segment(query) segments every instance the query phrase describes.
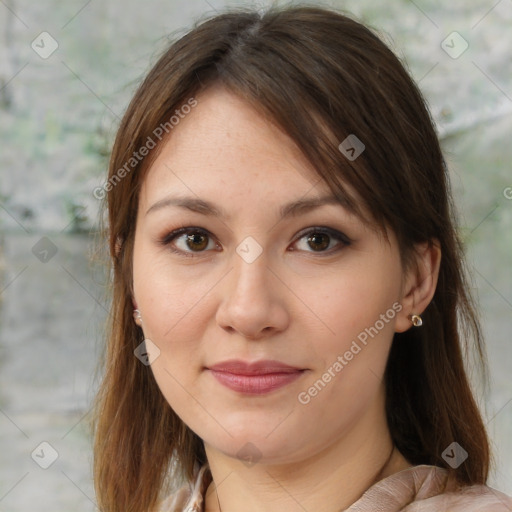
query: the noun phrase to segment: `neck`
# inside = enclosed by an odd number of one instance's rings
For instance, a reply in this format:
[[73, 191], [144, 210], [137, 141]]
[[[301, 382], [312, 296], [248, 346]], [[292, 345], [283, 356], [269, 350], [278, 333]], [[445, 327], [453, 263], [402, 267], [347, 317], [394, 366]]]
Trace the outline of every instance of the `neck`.
[[314, 510], [318, 512], [339, 512], [347, 508], [360, 498], [367, 489], [380, 480], [410, 466], [406, 459], [394, 448], [387, 428], [384, 436], [375, 432], [375, 424], [370, 421], [366, 427], [360, 423], [349, 433], [306, 460], [296, 461], [285, 464], [275, 464], [259, 462], [249, 467], [244, 463], [215, 450], [212, 446], [204, 444], [213, 478], [205, 497], [205, 512], [275, 512], [283, 510], [290, 512], [304, 512], [304, 510]]

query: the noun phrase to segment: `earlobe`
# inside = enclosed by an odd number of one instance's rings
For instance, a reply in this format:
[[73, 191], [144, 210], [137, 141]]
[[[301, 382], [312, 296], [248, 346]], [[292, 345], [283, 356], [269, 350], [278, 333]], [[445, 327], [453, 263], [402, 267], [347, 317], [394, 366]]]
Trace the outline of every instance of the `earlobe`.
[[397, 317], [395, 328], [395, 332], [403, 332], [409, 329], [411, 326], [420, 327], [422, 323], [421, 314], [427, 307], [434, 295], [436, 289], [439, 273], [441, 258], [441, 249], [438, 240], [434, 240], [420, 244], [415, 247], [415, 262], [407, 272], [404, 281], [403, 297], [401, 301], [402, 309]]
[[122, 239], [118, 236], [116, 237], [115, 246], [115, 255], [116, 257], [120, 255], [119, 254], [122, 248], [122, 243], [123, 245]]
[[140, 328], [142, 325], [142, 319], [140, 311], [138, 309], [134, 309], [133, 314], [134, 321]]
[[132, 296], [133, 316], [134, 321], [140, 328], [142, 325], [142, 319], [140, 311], [138, 307], [137, 303], [133, 297]]

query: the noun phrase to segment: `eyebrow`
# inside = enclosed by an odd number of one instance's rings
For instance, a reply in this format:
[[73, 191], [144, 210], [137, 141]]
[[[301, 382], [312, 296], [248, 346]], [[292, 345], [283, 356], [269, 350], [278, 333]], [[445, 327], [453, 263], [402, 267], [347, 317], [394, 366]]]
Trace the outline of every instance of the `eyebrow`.
[[[221, 208], [208, 201], [194, 197], [168, 197], [154, 203], [146, 212], [146, 216], [151, 212], [174, 206], [192, 211], [200, 214], [222, 218], [227, 218], [230, 216]], [[341, 206], [349, 211], [351, 210], [348, 206], [348, 202], [339, 199], [332, 195], [326, 195], [321, 197], [306, 199], [301, 199], [288, 203], [280, 208], [280, 215], [281, 219], [292, 216], [296, 216], [304, 214], [316, 208], [326, 205], [336, 205]]]

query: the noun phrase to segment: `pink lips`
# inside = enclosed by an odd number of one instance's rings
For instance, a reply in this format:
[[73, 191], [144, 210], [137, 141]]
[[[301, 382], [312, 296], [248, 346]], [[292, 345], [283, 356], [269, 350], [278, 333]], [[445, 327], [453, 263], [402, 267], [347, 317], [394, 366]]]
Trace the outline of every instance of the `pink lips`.
[[264, 360], [252, 363], [247, 363], [241, 360], [229, 360], [214, 365], [207, 368], [220, 383], [233, 390], [238, 392], [250, 394], [264, 394], [282, 387], [290, 383], [300, 377], [304, 370], [278, 361], [268, 360]]

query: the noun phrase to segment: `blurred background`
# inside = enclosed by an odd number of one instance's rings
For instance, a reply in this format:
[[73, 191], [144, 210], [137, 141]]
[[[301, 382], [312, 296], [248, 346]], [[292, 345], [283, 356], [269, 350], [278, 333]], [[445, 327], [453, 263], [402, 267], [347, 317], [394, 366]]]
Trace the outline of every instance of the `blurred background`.
[[[89, 409], [97, 384], [95, 371], [102, 344], [107, 307], [105, 270], [94, 255], [99, 202], [92, 191], [104, 182], [109, 152], [118, 123], [138, 83], [170, 41], [186, 32], [201, 15], [214, 14], [229, 5], [246, 5], [264, 9], [267, 3], [224, 2], [220, 0], [123, 0], [84, 0], [33, 2], [26, 0], [0, 0], [0, 499], [0, 511], [14, 512], [68, 510], [79, 512], [97, 510], [91, 476], [91, 439], [88, 429]], [[489, 484], [512, 495], [512, 278], [510, 269], [512, 246], [512, 0], [450, 0], [392, 0], [380, 3], [369, 0], [348, 0], [315, 4], [342, 8], [374, 27], [407, 65], [428, 100], [448, 160], [474, 287], [480, 301], [490, 364], [491, 387], [480, 399], [495, 448], [496, 465]]]

